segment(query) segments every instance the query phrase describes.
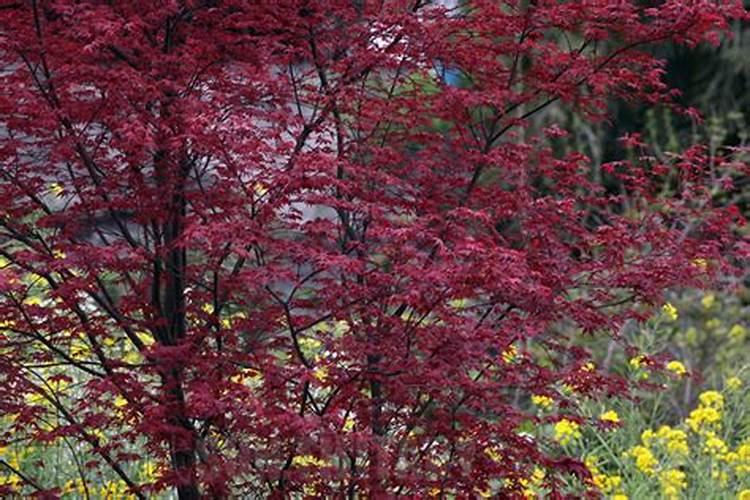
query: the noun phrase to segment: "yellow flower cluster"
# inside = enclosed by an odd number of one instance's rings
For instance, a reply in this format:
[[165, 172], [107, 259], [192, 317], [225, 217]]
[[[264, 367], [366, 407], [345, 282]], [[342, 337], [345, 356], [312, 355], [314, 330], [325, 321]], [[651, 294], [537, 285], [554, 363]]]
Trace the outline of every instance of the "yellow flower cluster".
[[678, 320], [678, 311], [675, 306], [668, 302], [662, 306], [662, 310], [669, 320], [674, 321]]
[[562, 419], [555, 424], [554, 429], [555, 434], [554, 439], [562, 445], [566, 445], [573, 440], [578, 439], [582, 436], [580, 430], [580, 425], [576, 422], [566, 419]]
[[702, 297], [701, 302], [702, 304], [705, 309], [710, 309], [716, 302], [716, 296], [712, 293], [707, 293]]
[[616, 424], [620, 422], [620, 418], [616, 411], [612, 410], [609, 410], [602, 413], [599, 417], [601, 421]]
[[669, 469], [659, 473], [659, 480], [664, 497], [669, 500], [679, 500], [681, 491], [687, 487], [686, 474], [680, 470], [674, 469]]
[[554, 400], [550, 397], [543, 395], [538, 395], [537, 394], [530, 396], [533, 404], [542, 408], [548, 408], [553, 404]]
[[623, 495], [622, 493], [617, 491], [620, 487], [622, 483], [622, 477], [618, 475], [609, 476], [601, 472], [598, 467], [598, 458], [592, 455], [585, 458], [584, 462], [592, 477], [592, 481], [595, 487], [603, 494], [608, 494]]
[[117, 481], [115, 482], [109, 481], [99, 488], [99, 497], [105, 499], [131, 500], [136, 498], [136, 496], [132, 494], [128, 494], [128, 486], [122, 481]]
[[673, 428], [664, 424], [655, 433], [652, 429], [648, 429], [642, 433], [641, 438], [644, 445], [648, 447], [659, 445], [665, 450], [668, 455], [676, 457], [683, 457], [689, 454], [688, 436], [686, 432], [682, 430]]
[[514, 345], [510, 345], [509, 347], [502, 352], [502, 358], [504, 363], [509, 364], [513, 363], [516, 359], [518, 355], [518, 349]]
[[655, 473], [658, 462], [649, 448], [639, 445], [633, 447], [627, 454], [635, 460], [636, 467], [645, 474], [650, 475], [656, 474]]
[[315, 467], [320, 468], [325, 467], [330, 464], [325, 460], [319, 458], [312, 455], [296, 455], [292, 460], [292, 465], [303, 467]]
[[679, 361], [673, 360], [666, 365], [666, 369], [670, 371], [679, 376], [683, 376], [687, 374], [687, 370], [683, 363]]
[[737, 475], [746, 475], [750, 474], [750, 438], [739, 445], [734, 453], [730, 454], [729, 460], [733, 463], [735, 471]]
[[735, 343], [739, 343], [744, 341], [746, 337], [747, 333], [747, 329], [743, 326], [739, 324], [734, 324], [730, 329], [728, 333], [729, 338], [731, 342]]
[[721, 460], [726, 459], [729, 449], [726, 443], [712, 431], [706, 432], [703, 451], [708, 454]]
[[529, 479], [523, 478], [519, 481], [522, 487], [524, 488], [523, 493], [525, 500], [535, 500], [539, 497], [537, 494], [539, 489], [542, 485], [542, 483], [546, 476], [545, 471], [539, 467], [535, 467]]
[[685, 422], [693, 432], [700, 434], [715, 431], [721, 428], [721, 422], [724, 399], [720, 392], [714, 391], [705, 391], [699, 397], [699, 406], [691, 412]]
[[740, 378], [736, 377], [728, 377], [725, 382], [725, 386], [728, 390], [732, 391], [736, 391], [740, 389], [742, 386], [742, 382]]

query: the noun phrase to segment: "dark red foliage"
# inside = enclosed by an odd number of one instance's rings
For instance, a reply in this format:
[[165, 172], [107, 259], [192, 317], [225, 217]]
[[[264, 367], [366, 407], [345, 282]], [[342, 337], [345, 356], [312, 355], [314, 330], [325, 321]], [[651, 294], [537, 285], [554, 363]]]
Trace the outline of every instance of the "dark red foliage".
[[[729, 19], [744, 15], [740, 1], [471, 1], [450, 9], [419, 0], [365, 1], [240, 0], [140, 1], [10, 0], [0, 7], [0, 301], [0, 409], [16, 439], [48, 441], [61, 435], [84, 444], [98, 468], [110, 469], [135, 491], [143, 482], [128, 473], [133, 451], [165, 464], [157, 487], [175, 484], [181, 498], [280, 496], [293, 492], [326, 497], [360, 494], [373, 498], [449, 493], [471, 496], [489, 484], [511, 496], [535, 464], [583, 475], [581, 464], [519, 434], [519, 425], [533, 417], [520, 401], [530, 394], [554, 390], [562, 380], [584, 393], [624, 391], [623, 380], [582, 370], [587, 353], [571, 347], [557, 326], [613, 333], [644, 304], [659, 304], [667, 287], [700, 284], [721, 270], [733, 249], [736, 212], [707, 205], [708, 157], [697, 146], [667, 166], [650, 157], [605, 166], [616, 193], [591, 178], [589, 160], [582, 154], [555, 155], [548, 142], [567, 133], [557, 124], [532, 122], [552, 106], [569, 106], [591, 119], [603, 118], [609, 98], [667, 102], [672, 94], [662, 82], [663, 65], [646, 51], [653, 43], [716, 43]], [[678, 198], [664, 200], [657, 195], [666, 171], [677, 180]], [[58, 429], [44, 429], [31, 415], [51, 410], [62, 420]], [[543, 360], [530, 346], [545, 346]]]

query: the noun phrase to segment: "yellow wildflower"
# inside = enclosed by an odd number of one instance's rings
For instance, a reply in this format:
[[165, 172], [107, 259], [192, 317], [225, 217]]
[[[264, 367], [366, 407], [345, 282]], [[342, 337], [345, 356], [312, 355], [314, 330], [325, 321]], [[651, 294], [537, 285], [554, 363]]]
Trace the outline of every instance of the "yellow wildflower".
[[327, 380], [328, 376], [328, 369], [325, 367], [316, 367], [313, 372], [313, 376], [320, 382], [324, 382]]
[[611, 497], [611, 500], [629, 500], [629, 497], [626, 495], [621, 493], [617, 493], [619, 494], [616, 494]]
[[725, 442], [713, 432], [708, 432], [705, 437], [705, 441], [703, 451], [714, 457], [721, 459], [725, 458], [729, 450]]
[[658, 464], [657, 460], [652, 453], [647, 447], [638, 445], [632, 448], [628, 453], [635, 461], [636, 467], [647, 475], [653, 475]]
[[662, 306], [662, 310], [670, 321], [675, 321], [678, 319], [678, 311], [675, 306], [668, 302]]
[[693, 432], [699, 433], [707, 429], [716, 428], [720, 428], [721, 414], [716, 408], [700, 406], [691, 412], [685, 422]]
[[704, 258], [694, 258], [691, 263], [696, 267], [700, 269], [705, 271], [707, 269], [708, 265], [708, 261]]
[[536, 492], [541, 485], [546, 475], [545, 471], [539, 467], [535, 467], [530, 477], [531, 478], [522, 478], [518, 481], [524, 489], [523, 492], [524, 497], [529, 500], [538, 498]]
[[342, 427], [343, 432], [351, 432], [354, 428], [356, 424], [355, 420], [353, 418], [349, 417], [347, 418], [346, 418]]
[[503, 455], [498, 447], [488, 447], [484, 449], [484, 453], [488, 456], [489, 459], [495, 462], [501, 462], [503, 459]]
[[670, 455], [679, 456], [685, 456], [689, 454], [688, 437], [685, 431], [678, 429], [674, 429], [667, 425], [663, 425], [659, 429], [654, 435], [654, 436], [666, 449]]
[[750, 500], [750, 489], [745, 489], [737, 493], [737, 500]]
[[508, 364], [512, 363], [516, 359], [518, 352], [517, 348], [511, 344], [502, 354], [502, 358], [505, 363]]
[[651, 446], [652, 442], [655, 438], [655, 434], [653, 430], [650, 429], [644, 430], [641, 435], [641, 439], [642, 443], [646, 446]]
[[744, 341], [747, 333], [747, 331], [745, 327], [739, 324], [735, 324], [729, 329], [728, 335], [731, 341], [737, 343]]
[[680, 498], [680, 492], [687, 487], [686, 474], [680, 470], [674, 469], [670, 469], [664, 471], [659, 474], [659, 479], [661, 486], [663, 495], [670, 500], [676, 500]]
[[581, 437], [580, 426], [578, 423], [567, 419], [562, 419], [556, 423], [554, 428], [555, 434], [554, 439], [562, 445], [566, 445], [572, 441]]
[[23, 301], [23, 304], [29, 306], [38, 306], [42, 305], [43, 301], [41, 297], [37, 295], [27, 296]]
[[292, 464], [301, 467], [316, 467], [320, 468], [328, 465], [328, 462], [312, 455], [296, 455], [292, 460]]
[[480, 490], [477, 486], [476, 488], [475, 486], [474, 491], [480, 499], [481, 498], [492, 498], [492, 492], [490, 487], [488, 487], [484, 490]]
[[141, 476], [144, 481], [151, 482], [155, 481], [157, 476], [158, 469], [156, 465], [150, 461], [145, 461], [141, 467]]
[[735, 453], [733, 462], [736, 474], [741, 475], [750, 474], [750, 440], [747, 440], [739, 445]]
[[616, 411], [612, 410], [608, 410], [603, 413], [599, 417], [601, 421], [606, 422], [612, 423], [616, 424], [620, 422], [620, 420], [619, 416]]
[[711, 473], [712, 479], [716, 482], [722, 487], [726, 487], [729, 479], [729, 476], [727, 472], [714, 468]]
[[644, 361], [646, 356], [640, 355], [629, 360], [629, 363], [632, 368], [637, 369], [645, 365]]
[[62, 183], [56, 182], [49, 185], [49, 192], [54, 195], [59, 197], [59, 196], [63, 195], [65, 191], [65, 188]]
[[703, 306], [705, 309], [709, 309], [715, 304], [716, 298], [714, 294], [712, 293], [707, 293], [702, 297], [701, 302]]
[[679, 376], [684, 376], [687, 372], [686, 368], [683, 363], [679, 361], [673, 360], [666, 365], [666, 369], [674, 373]]
[[592, 455], [585, 458], [584, 462], [586, 466], [591, 474], [593, 484], [601, 493], [608, 494], [618, 489], [622, 482], [621, 476], [608, 476], [600, 471], [597, 466], [597, 457]]
[[725, 386], [728, 390], [733, 391], [739, 390], [740, 389], [742, 385], [742, 381], [740, 378], [736, 377], [728, 377], [725, 382]]
[[723, 395], [719, 392], [714, 390], [710, 390], [704, 392], [699, 395], [699, 400], [701, 405], [714, 408], [721, 410], [724, 404], [724, 399]]
[[543, 395], [539, 395], [535, 394], [531, 396], [532, 403], [542, 408], [547, 408], [553, 404], [554, 400], [550, 397]]

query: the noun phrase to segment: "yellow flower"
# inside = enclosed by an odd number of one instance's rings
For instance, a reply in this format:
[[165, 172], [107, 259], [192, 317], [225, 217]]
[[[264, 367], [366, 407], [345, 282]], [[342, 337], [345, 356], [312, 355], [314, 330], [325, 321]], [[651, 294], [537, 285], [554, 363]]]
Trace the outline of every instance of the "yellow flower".
[[750, 489], [745, 489], [737, 493], [737, 500], [750, 500]]
[[726, 471], [719, 470], [714, 468], [711, 473], [712, 479], [717, 482], [722, 487], [724, 487], [728, 484], [729, 476]]
[[728, 377], [725, 382], [725, 386], [728, 390], [733, 391], [739, 390], [740, 389], [742, 385], [742, 381], [740, 378], [736, 377]]
[[490, 498], [492, 497], [492, 493], [491, 488], [487, 488], [484, 490], [480, 490], [477, 486], [476, 488], [475, 486], [474, 491], [478, 496], [480, 498]]
[[683, 363], [679, 361], [673, 360], [666, 365], [666, 369], [674, 373], [679, 376], [686, 375], [687, 371]]
[[667, 302], [662, 306], [662, 310], [670, 321], [675, 321], [678, 319], [678, 311], [675, 306], [674, 307], [671, 303]]
[[[666, 425], [662, 425], [654, 435], [654, 438], [666, 448], [668, 454], [675, 456], [685, 456], [689, 454], [688, 437], [685, 431], [678, 429], [674, 429]], [[645, 440], [643, 444], [647, 444]]]
[[728, 335], [731, 341], [736, 343], [744, 341], [745, 337], [746, 337], [747, 331], [745, 327], [739, 324], [735, 324], [729, 329]]
[[699, 400], [701, 405], [714, 408], [721, 410], [724, 404], [724, 399], [723, 395], [719, 392], [714, 390], [710, 390], [704, 392], [699, 395]]
[[507, 365], [511, 363], [516, 359], [518, 352], [517, 348], [511, 344], [502, 354], [502, 359]]
[[59, 197], [60, 196], [65, 192], [65, 188], [64, 187], [61, 183], [56, 182], [49, 185], [49, 192], [54, 195]]
[[708, 265], [708, 261], [704, 258], [694, 258], [691, 263], [696, 267], [700, 269], [705, 271], [707, 269]]
[[662, 492], [665, 497], [670, 500], [677, 500], [680, 496], [680, 491], [687, 487], [686, 474], [680, 470], [674, 469], [670, 469], [664, 471], [659, 474], [659, 480], [662, 488]]
[[721, 418], [721, 413], [715, 408], [702, 406], [692, 411], [685, 420], [685, 422], [693, 432], [698, 433], [713, 428], [720, 428]]
[[620, 420], [619, 416], [616, 411], [612, 410], [607, 410], [609, 411], [606, 411], [600, 415], [600, 420], [605, 422], [614, 423], [616, 423], [615, 424], [620, 422]]
[[141, 475], [143, 480], [148, 482], [152, 482], [156, 480], [158, 470], [157, 465], [150, 461], [145, 461], [141, 467]]
[[594, 371], [596, 367], [594, 363], [592, 362], [587, 362], [582, 368], [583, 371], [592, 372]]
[[643, 366], [644, 366], [644, 364], [645, 356], [641, 355], [629, 359], [629, 363], [632, 368], [637, 369]]
[[739, 445], [735, 453], [733, 462], [736, 474], [741, 475], [750, 474], [750, 440], [748, 440]]
[[320, 468], [328, 465], [328, 462], [312, 455], [296, 455], [292, 461], [292, 465], [303, 467], [316, 467]]
[[580, 426], [578, 423], [567, 419], [562, 419], [556, 423], [554, 428], [555, 434], [554, 439], [564, 446], [570, 442], [581, 437]]
[[611, 500], [629, 500], [628, 496], [624, 494], [620, 493], [616, 494], [611, 497]]
[[714, 433], [709, 431], [706, 435], [706, 439], [704, 444], [703, 451], [714, 457], [721, 459], [725, 458], [729, 450], [725, 442]]
[[585, 458], [584, 462], [591, 474], [593, 484], [600, 492], [605, 494], [610, 493], [616, 490], [620, 487], [622, 480], [621, 476], [608, 476], [600, 471], [597, 466], [597, 457], [592, 455]]
[[546, 475], [545, 471], [539, 467], [535, 467], [530, 477], [531, 478], [522, 478], [518, 481], [524, 489], [523, 492], [524, 498], [529, 499], [529, 500], [538, 498], [536, 491], [541, 485]]
[[356, 424], [355, 420], [353, 418], [349, 417], [347, 418], [346, 418], [342, 427], [343, 432], [351, 432], [354, 428]]
[[644, 430], [641, 435], [641, 439], [642, 443], [646, 446], [651, 446], [652, 442], [655, 438], [655, 434], [653, 430], [650, 429]]
[[553, 404], [554, 400], [550, 397], [543, 395], [538, 395], [536, 394], [531, 396], [532, 403], [542, 408], [547, 408]]
[[701, 302], [703, 306], [705, 309], [709, 309], [715, 304], [716, 298], [714, 294], [712, 293], [707, 293], [702, 297]]
[[499, 463], [503, 460], [503, 455], [498, 447], [488, 447], [484, 449], [484, 452], [490, 460]]
[[313, 372], [313, 376], [320, 382], [324, 382], [327, 380], [328, 376], [328, 371], [326, 367], [316, 367]]
[[653, 475], [658, 464], [657, 460], [652, 453], [647, 447], [638, 445], [632, 448], [628, 453], [635, 461], [637, 468], [648, 475]]

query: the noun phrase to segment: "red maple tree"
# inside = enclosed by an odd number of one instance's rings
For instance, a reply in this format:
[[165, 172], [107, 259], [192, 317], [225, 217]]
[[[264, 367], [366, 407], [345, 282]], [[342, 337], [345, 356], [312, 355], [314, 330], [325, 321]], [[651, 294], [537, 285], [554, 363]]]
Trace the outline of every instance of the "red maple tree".
[[[524, 404], [530, 394], [551, 392], [562, 383], [591, 396], [625, 391], [623, 379], [585, 367], [588, 353], [570, 343], [564, 331], [612, 332], [674, 286], [700, 284], [724, 268], [734, 245], [735, 210], [707, 204], [709, 163], [699, 146], [667, 164], [649, 156], [605, 166], [610, 188], [591, 178], [584, 154], [555, 155], [549, 141], [566, 132], [537, 118], [552, 106], [567, 106], [592, 119], [603, 119], [609, 98], [668, 103], [673, 93], [662, 83], [663, 65], [646, 50], [654, 43], [715, 43], [730, 19], [745, 15], [740, 2], [697, 0], [650, 2], [582, 0], [469, 1], [451, 6], [420, 0], [365, 1], [233, 0], [110, 1], [24, 0], [0, 5], [0, 411], [4, 417], [0, 444], [58, 446], [88, 462], [78, 468], [82, 480], [107, 470], [138, 497], [173, 486], [181, 498], [302, 494], [315, 497], [474, 495], [478, 488], [513, 497], [536, 465], [549, 471], [544, 483], [554, 497], [560, 490], [560, 474], [585, 472], [577, 461], [519, 432], [522, 422], [542, 423]], [[64, 487], [19, 469], [23, 491], [55, 496]], [[161, 465], [156, 479], [144, 481], [133, 466], [147, 458]], [[677, 187], [674, 199], [659, 198], [655, 189], [669, 172]]]

